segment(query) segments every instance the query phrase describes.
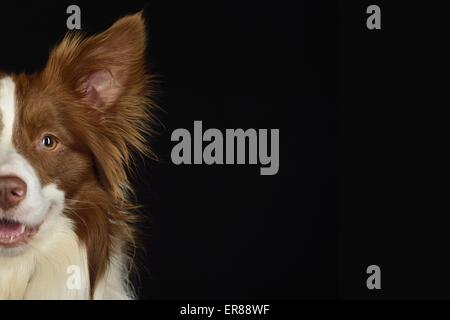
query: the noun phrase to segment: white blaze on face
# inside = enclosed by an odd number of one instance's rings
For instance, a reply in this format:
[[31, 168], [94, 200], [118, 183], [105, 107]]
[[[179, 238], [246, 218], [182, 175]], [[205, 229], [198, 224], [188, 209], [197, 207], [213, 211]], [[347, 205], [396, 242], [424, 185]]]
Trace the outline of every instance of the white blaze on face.
[[[52, 184], [42, 186], [36, 171], [27, 159], [17, 152], [13, 143], [13, 134], [17, 109], [15, 91], [16, 86], [11, 77], [0, 78], [0, 177], [9, 176], [14, 176], [19, 178], [24, 181], [27, 186], [26, 196], [16, 207], [9, 209], [7, 213], [0, 209], [0, 219], [11, 218], [27, 226], [34, 227], [40, 225], [45, 221], [41, 229], [47, 229], [52, 222], [46, 220], [55, 220], [56, 216], [62, 211], [64, 202], [64, 193], [58, 189], [56, 185]], [[0, 246], [0, 256], [2, 252], [2, 248]]]
[[13, 127], [15, 115], [15, 85], [13, 81], [9, 76], [4, 78], [0, 79], [0, 116], [2, 124], [0, 126], [1, 130], [0, 135], [0, 155], [8, 151], [12, 146], [12, 141]]

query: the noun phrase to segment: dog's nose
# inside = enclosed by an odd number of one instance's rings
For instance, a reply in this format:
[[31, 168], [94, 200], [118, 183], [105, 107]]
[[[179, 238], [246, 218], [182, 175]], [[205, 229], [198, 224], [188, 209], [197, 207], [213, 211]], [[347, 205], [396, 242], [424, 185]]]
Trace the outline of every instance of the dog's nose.
[[15, 176], [0, 176], [0, 208], [4, 210], [10, 209], [16, 206], [25, 198], [27, 190], [27, 186], [25, 182], [21, 179]]

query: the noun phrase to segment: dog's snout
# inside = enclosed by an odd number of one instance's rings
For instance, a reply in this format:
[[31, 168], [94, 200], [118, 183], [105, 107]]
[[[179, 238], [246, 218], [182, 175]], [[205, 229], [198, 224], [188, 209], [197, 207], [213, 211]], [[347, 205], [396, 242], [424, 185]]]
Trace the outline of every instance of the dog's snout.
[[0, 176], [0, 209], [6, 210], [12, 208], [16, 206], [25, 198], [27, 190], [27, 186], [25, 182], [21, 179], [15, 176]]

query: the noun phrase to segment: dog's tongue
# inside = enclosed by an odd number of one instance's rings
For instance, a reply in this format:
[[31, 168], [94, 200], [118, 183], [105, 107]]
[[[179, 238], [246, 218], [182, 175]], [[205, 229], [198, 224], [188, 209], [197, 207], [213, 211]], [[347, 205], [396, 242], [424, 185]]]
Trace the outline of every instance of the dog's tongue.
[[17, 222], [8, 221], [4, 220], [0, 220], [0, 238], [6, 238], [20, 234], [23, 230], [23, 225]]

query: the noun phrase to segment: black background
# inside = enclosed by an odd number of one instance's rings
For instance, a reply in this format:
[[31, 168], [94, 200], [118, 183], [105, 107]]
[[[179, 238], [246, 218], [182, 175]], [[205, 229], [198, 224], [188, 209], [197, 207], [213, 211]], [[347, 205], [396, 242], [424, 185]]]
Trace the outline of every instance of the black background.
[[[146, 253], [139, 256], [140, 278], [138, 287], [141, 298], [214, 299], [267, 298], [271, 299], [328, 298], [450, 298], [449, 290], [446, 225], [448, 210], [437, 204], [443, 193], [430, 179], [440, 174], [434, 144], [445, 124], [428, 127], [436, 119], [429, 116], [429, 110], [439, 119], [436, 106], [442, 106], [439, 93], [445, 91], [444, 82], [436, 82], [435, 73], [443, 73], [440, 55], [444, 56], [443, 39], [437, 33], [445, 29], [444, 19], [434, 18], [440, 9], [402, 1], [393, 3], [358, 1], [223, 1], [133, 1], [17, 2], [0, 5], [0, 70], [34, 72], [45, 65], [49, 48], [65, 35], [67, 5], [78, 4], [82, 10], [82, 29], [89, 34], [102, 31], [123, 15], [145, 9], [149, 36], [148, 63], [153, 73], [159, 75], [161, 92], [156, 98], [163, 111], [158, 115], [165, 127], [160, 129], [161, 135], [149, 141], [162, 161], [138, 162], [137, 175], [133, 179], [140, 203], [144, 204]], [[203, 128], [280, 128], [280, 170], [276, 176], [259, 176], [259, 166], [174, 166], [170, 160], [170, 135], [177, 127], [193, 131], [193, 120], [203, 120]], [[367, 291], [365, 269], [372, 264], [380, 265], [382, 272], [382, 291]], [[382, 30], [371, 31], [366, 28], [366, 7], [376, 3], [382, 8]]]
[[[339, 153], [340, 165], [339, 264], [339, 292], [341, 298], [398, 299], [450, 299], [450, 262], [448, 251], [450, 240], [446, 181], [448, 176], [443, 169], [448, 161], [446, 154], [447, 137], [446, 110], [448, 86], [448, 45], [443, 41], [448, 35], [446, 10], [436, 2], [382, 1], [345, 1], [340, 6], [341, 27], [340, 38], [340, 138]], [[372, 4], [379, 4], [382, 12], [382, 29], [374, 31], [366, 29], [366, 8]], [[382, 274], [381, 290], [368, 291], [366, 287], [366, 267], [373, 264], [380, 266]]]
[[[82, 11], [82, 29], [89, 34], [102, 31], [123, 15], [145, 9], [149, 32], [148, 61], [152, 72], [161, 76], [160, 94], [156, 99], [165, 113], [158, 114], [165, 127], [151, 145], [162, 160], [140, 162], [134, 182], [148, 222], [145, 226], [146, 254], [139, 257], [140, 277], [138, 288], [141, 298], [331, 298], [337, 296], [337, 173], [336, 169], [338, 50], [336, 3], [305, 3], [250, 1], [202, 1], [100, 2], [31, 2], [2, 5], [0, 24], [2, 43], [0, 68], [7, 71], [36, 71], [45, 65], [49, 50], [66, 33], [67, 5], [78, 4]], [[215, 166], [174, 166], [170, 160], [170, 133], [177, 128], [193, 130], [193, 120], [203, 120], [203, 128], [280, 128], [280, 170], [275, 176], [260, 176], [257, 165]]]

